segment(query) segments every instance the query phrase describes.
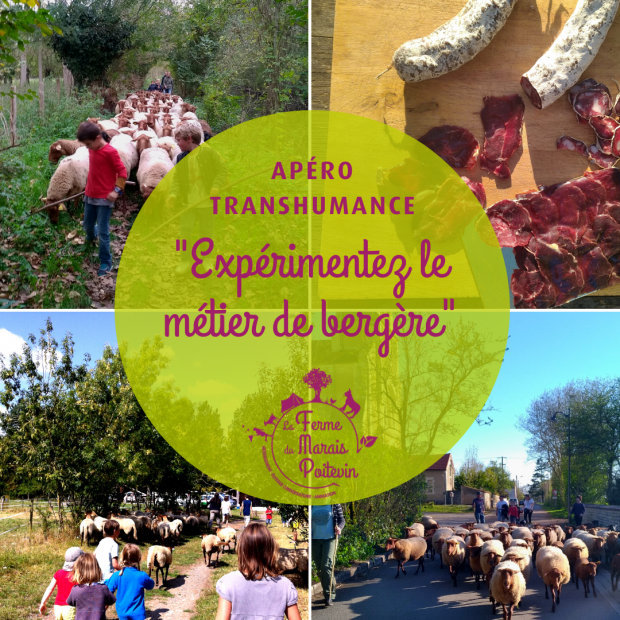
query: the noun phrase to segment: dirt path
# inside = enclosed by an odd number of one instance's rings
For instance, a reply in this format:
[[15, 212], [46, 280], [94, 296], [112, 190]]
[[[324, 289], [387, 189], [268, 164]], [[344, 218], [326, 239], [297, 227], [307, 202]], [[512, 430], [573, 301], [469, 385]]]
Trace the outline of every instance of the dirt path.
[[[173, 596], [160, 597], [156, 595], [146, 601], [147, 611], [146, 617], [152, 620], [173, 620], [179, 618], [190, 618], [194, 611], [197, 602], [205, 592], [215, 588], [215, 583], [211, 582], [214, 568], [205, 566], [203, 557], [194, 564], [182, 567], [177, 577], [168, 580], [164, 591], [169, 593]], [[229, 525], [238, 531], [243, 530], [243, 522], [233, 522]]]
[[198, 600], [206, 589], [214, 587], [210, 580], [214, 569], [206, 567], [202, 560], [189, 567], [184, 568], [179, 576], [167, 582], [166, 589], [173, 597], [160, 598], [156, 596], [147, 601], [148, 610], [146, 616], [152, 620], [172, 620], [178, 618], [190, 618]]

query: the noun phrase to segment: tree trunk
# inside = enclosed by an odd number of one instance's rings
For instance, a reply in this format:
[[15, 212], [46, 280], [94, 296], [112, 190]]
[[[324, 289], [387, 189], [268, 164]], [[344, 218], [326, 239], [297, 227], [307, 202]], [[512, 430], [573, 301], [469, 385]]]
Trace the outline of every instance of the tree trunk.
[[71, 71], [63, 64], [63, 78], [64, 82], [65, 94], [67, 97], [70, 95], [73, 84], [73, 77]]
[[11, 89], [13, 96], [11, 97], [10, 112], [10, 143], [12, 147], [17, 143], [17, 130], [16, 126], [17, 110], [17, 106], [16, 87], [12, 85]]
[[61, 92], [60, 78], [57, 77], [56, 80], [56, 85], [57, 97], [60, 98]]
[[38, 52], [38, 70], [39, 84], [38, 88], [39, 104], [39, 114], [43, 117], [45, 112], [44, 89], [43, 71], [42, 56], [42, 48], [43, 44], [40, 41]]
[[21, 53], [20, 64], [20, 87], [23, 89], [26, 85], [28, 83], [27, 68], [26, 54], [25, 51]]
[[62, 530], [63, 518], [61, 502], [61, 497], [59, 493], [57, 495], [58, 519], [59, 523], [59, 530]]

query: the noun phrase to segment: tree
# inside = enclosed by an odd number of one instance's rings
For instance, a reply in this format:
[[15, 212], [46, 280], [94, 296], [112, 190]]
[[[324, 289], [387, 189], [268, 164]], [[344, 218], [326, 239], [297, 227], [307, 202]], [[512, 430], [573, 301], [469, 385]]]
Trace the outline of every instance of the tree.
[[307, 385], [314, 390], [315, 394], [311, 402], [321, 402], [320, 398], [321, 390], [332, 383], [331, 377], [319, 369], [314, 369], [304, 376], [303, 381]]
[[[40, 2], [36, 0], [4, 0], [5, 7], [0, 12], [0, 71], [8, 65], [16, 64], [15, 49], [24, 54], [26, 39], [38, 30], [43, 36], [49, 36], [54, 33], [58, 36], [62, 35], [61, 29], [54, 23], [48, 10], [41, 7]], [[24, 94], [8, 92], [4, 94], [22, 99], [32, 100], [34, 93], [30, 91]]]
[[78, 86], [90, 83], [98, 83], [103, 85], [106, 81], [106, 71], [124, 52], [132, 47], [132, 36], [136, 28], [135, 24], [123, 18], [119, 8], [112, 3], [101, 0], [88, 3], [84, 0], [79, 0], [66, 4], [61, 2], [54, 5], [51, 10], [55, 19], [62, 29], [63, 35], [54, 34], [51, 39], [51, 46], [72, 73]]
[[536, 461], [536, 466], [532, 476], [532, 480], [528, 491], [532, 498], [540, 497], [542, 502], [544, 503], [545, 495], [543, 484], [548, 478], [548, 466], [544, 461], [542, 457], [539, 457]]

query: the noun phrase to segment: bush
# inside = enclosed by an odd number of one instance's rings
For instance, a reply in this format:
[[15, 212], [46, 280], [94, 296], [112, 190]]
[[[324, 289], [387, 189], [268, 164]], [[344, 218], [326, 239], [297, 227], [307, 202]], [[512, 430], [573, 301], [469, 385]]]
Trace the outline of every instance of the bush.
[[[336, 562], [336, 566], [349, 566], [352, 562], [364, 560], [372, 557], [375, 553], [375, 544], [379, 542], [370, 540], [368, 536], [358, 524], [354, 524], [345, 528], [339, 539]], [[385, 539], [380, 542], [384, 543]]]

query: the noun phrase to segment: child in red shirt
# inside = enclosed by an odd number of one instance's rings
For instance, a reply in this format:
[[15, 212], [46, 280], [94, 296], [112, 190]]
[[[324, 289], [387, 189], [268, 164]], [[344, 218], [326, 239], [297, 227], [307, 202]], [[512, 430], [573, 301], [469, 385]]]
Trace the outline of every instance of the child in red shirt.
[[103, 276], [109, 273], [112, 267], [109, 238], [109, 223], [112, 209], [116, 200], [124, 189], [127, 176], [127, 172], [116, 149], [105, 140], [98, 126], [93, 123], [85, 122], [78, 127], [77, 137], [89, 150], [89, 170], [84, 199], [84, 218], [83, 227], [86, 233], [87, 241], [93, 241], [99, 236], [99, 251], [100, 267], [98, 271], [98, 276]]
[[510, 522], [515, 524], [519, 521], [518, 520], [520, 514], [520, 510], [518, 506], [516, 505], [515, 500], [511, 500], [511, 503], [508, 512]]
[[268, 525], [272, 524], [272, 517], [273, 513], [271, 505], [270, 507], [269, 505], [266, 511], [266, 524]]
[[54, 612], [55, 620], [73, 620], [75, 617], [75, 608], [67, 605], [67, 599], [73, 587], [74, 583], [71, 578], [74, 562], [84, 553], [80, 547], [72, 547], [67, 550], [65, 554], [65, 562], [62, 569], [58, 570], [54, 575], [42, 598], [39, 609], [39, 612], [44, 616], [47, 602], [55, 588], [57, 587], [57, 592], [54, 604]]

